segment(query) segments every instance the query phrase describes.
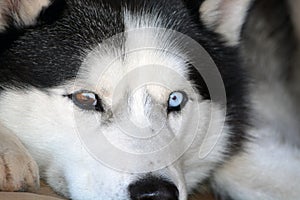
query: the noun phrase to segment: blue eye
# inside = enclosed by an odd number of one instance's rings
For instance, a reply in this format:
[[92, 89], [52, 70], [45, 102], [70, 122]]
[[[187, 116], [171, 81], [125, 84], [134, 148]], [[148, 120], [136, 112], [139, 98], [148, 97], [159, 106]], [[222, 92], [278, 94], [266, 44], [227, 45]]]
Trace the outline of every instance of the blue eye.
[[171, 111], [180, 111], [181, 109], [184, 105], [186, 101], [186, 94], [184, 92], [176, 91], [174, 92], [172, 92], [169, 97], [168, 104], [168, 109], [169, 113]]

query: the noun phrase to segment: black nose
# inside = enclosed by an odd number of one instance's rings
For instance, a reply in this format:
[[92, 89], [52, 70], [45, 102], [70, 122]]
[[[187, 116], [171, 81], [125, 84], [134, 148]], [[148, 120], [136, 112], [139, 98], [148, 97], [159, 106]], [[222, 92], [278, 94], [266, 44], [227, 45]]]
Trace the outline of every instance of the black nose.
[[146, 178], [139, 180], [138, 181], [134, 183], [129, 185], [129, 191], [131, 199], [132, 200], [178, 200], [178, 190], [176, 186], [168, 181], [165, 180], [161, 178], [155, 177], [146, 177]]

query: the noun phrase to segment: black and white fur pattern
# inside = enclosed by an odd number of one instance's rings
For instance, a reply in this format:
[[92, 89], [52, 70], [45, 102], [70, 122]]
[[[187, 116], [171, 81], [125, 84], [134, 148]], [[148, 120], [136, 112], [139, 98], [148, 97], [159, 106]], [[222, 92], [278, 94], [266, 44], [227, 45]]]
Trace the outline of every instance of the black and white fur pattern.
[[[20, 180], [6, 173], [0, 175], [7, 181], [0, 185], [1, 190], [22, 190], [34, 188], [38, 185], [37, 163], [41, 177], [46, 180], [56, 192], [76, 200], [111, 199], [133, 199], [129, 187], [142, 180], [160, 178], [175, 185], [179, 193], [178, 200], [184, 200], [202, 183], [209, 181], [216, 193], [222, 199], [297, 199], [299, 195], [300, 179], [298, 140], [299, 128], [292, 100], [277, 77], [273, 93], [268, 90], [269, 82], [257, 80], [258, 86], [249, 86], [245, 72], [248, 66], [240, 61], [241, 56], [251, 60], [254, 56], [250, 49], [255, 47], [246, 36], [247, 26], [252, 27], [251, 21], [244, 26], [244, 34], [240, 34], [249, 9], [257, 10], [260, 6], [250, 1], [207, 0], [200, 5], [200, 18], [197, 9], [193, 9], [190, 3], [177, 0], [163, 1], [126, 0], [122, 1], [94, 0], [67, 0], [65, 4], [58, 0], [54, 2], [42, 1], [33, 13], [29, 12], [25, 15], [7, 14], [9, 21], [1, 18], [0, 30], [4, 31], [0, 37], [4, 44], [0, 50], [0, 110], [1, 136], [17, 142], [16, 136], [24, 145], [18, 142], [0, 149], [4, 172], [14, 173], [13, 158], [4, 152], [13, 147], [26, 154], [24, 161], [26, 168], [14, 170], [25, 176]], [[128, 173], [115, 170], [95, 159], [83, 145], [76, 131], [76, 127], [82, 127], [87, 135], [102, 132], [114, 142], [121, 146], [128, 146], [143, 150], [144, 145], [131, 143], [127, 138], [119, 138], [120, 132], [116, 119], [129, 120], [142, 126], [150, 122], [153, 128], [162, 121], [166, 122], [170, 132], [175, 134], [182, 143], [190, 139], [191, 118], [197, 105], [201, 113], [197, 136], [189, 148], [179, 159], [162, 169], [146, 173]], [[168, 35], [153, 36], [151, 32], [144, 31], [136, 35], [130, 35], [133, 29], [162, 28], [175, 30], [192, 38], [204, 47], [216, 64], [222, 76], [227, 96], [227, 111], [225, 116], [221, 105], [211, 100], [207, 87], [202, 78], [195, 70], [178, 43], [168, 41]], [[141, 66], [158, 65], [167, 66], [175, 72], [187, 78], [197, 90], [196, 94], [185, 87], [184, 83], [174, 82], [176, 78], [162, 70], [140, 75], [137, 79], [146, 79], [150, 77], [164, 77], [164, 81], [173, 84], [171, 90], [158, 86], [143, 86], [134, 91], [135, 80], [128, 79], [117, 98], [118, 112], [112, 112], [113, 102], [113, 90], [124, 76]], [[67, 96], [81, 89], [93, 91], [100, 97], [104, 108], [103, 112], [84, 111], [75, 106]], [[125, 51], [137, 45], [143, 46], [150, 43], [155, 44], [157, 48], [174, 49], [182, 54], [181, 58], [162, 52], [139, 52], [124, 56], [115, 62], [102, 79], [98, 80], [103, 66]], [[171, 91], [184, 91], [190, 98], [180, 113], [166, 113], [166, 105]], [[104, 40], [124, 32], [120, 39], [113, 43], [103, 44]], [[216, 108], [218, 118], [210, 122], [211, 107]], [[217, 130], [208, 136], [205, 132], [209, 123]], [[223, 126], [222, 117], [226, 117], [222, 135], [218, 134], [217, 127]], [[176, 133], [179, 122], [187, 132]], [[203, 159], [199, 159], [199, 146], [207, 156]], [[142, 171], [138, 162], [131, 170]], [[263, 62], [255, 62], [259, 59], [254, 59], [253, 65], [264, 66]], [[262, 56], [262, 60], [273, 66], [270, 60]], [[100, 120], [96, 124], [93, 120], [95, 114]], [[126, 110], [130, 110], [129, 115], [122, 117]], [[278, 68], [274, 69], [274, 78], [280, 65], [278, 63]], [[21, 31], [20, 26], [29, 26]], [[110, 158], [109, 152], [102, 152]], [[47, 10], [42, 7], [51, 5]], [[243, 45], [238, 49], [241, 40]], [[3, 13], [11, 13], [4, 9]], [[211, 148], [217, 140], [217, 145]]]

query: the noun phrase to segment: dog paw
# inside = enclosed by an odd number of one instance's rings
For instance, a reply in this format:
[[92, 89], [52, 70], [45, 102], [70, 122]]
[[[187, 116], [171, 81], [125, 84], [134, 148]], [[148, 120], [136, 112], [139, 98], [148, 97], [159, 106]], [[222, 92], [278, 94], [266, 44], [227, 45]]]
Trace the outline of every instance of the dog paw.
[[0, 153], [0, 191], [10, 191], [8, 192], [17, 191], [26, 191], [35, 192], [39, 187], [39, 172], [38, 167], [36, 163], [32, 158], [32, 157], [25, 152], [8, 151], [4, 153]]
[[36, 23], [36, 20], [40, 13], [43, 9], [44, 8], [49, 6], [51, 2], [50, 0], [1, 0], [0, 3], [0, 32], [5, 30], [10, 26], [18, 27], [19, 28], [24, 26], [33, 25]]

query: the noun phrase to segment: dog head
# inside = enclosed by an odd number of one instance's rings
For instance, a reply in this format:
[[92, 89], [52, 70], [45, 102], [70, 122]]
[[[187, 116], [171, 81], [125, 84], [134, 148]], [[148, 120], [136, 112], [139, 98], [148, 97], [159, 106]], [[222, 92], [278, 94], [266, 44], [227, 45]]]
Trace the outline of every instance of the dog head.
[[186, 199], [189, 192], [206, 179], [226, 158], [239, 150], [243, 142], [246, 114], [243, 74], [236, 59], [236, 48], [226, 46], [219, 35], [209, 30], [198, 21], [198, 10], [195, 14], [185, 3], [178, 0], [166, 1], [124, 1], [68, 0], [63, 6], [63, 10], [58, 18], [40, 24], [21, 33], [2, 50], [0, 67], [1, 81], [0, 119], [3, 124], [17, 134], [39, 164], [43, 178], [58, 192], [73, 199]]

